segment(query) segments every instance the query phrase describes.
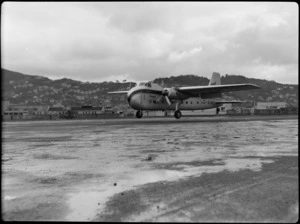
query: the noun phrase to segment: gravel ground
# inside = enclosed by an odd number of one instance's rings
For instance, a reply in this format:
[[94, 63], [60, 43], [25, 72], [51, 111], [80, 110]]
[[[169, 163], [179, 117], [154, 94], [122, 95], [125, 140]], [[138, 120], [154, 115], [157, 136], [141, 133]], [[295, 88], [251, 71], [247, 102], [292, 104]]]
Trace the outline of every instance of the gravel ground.
[[165, 118], [87, 120], [2, 122], [2, 186], [1, 199], [2, 219], [6, 221], [147, 221], [188, 222], [192, 221], [283, 222], [293, 222], [298, 219], [298, 117], [292, 116], [249, 116], [237, 117], [216, 116], [212, 117], [183, 117], [179, 120]]
[[104, 212], [98, 214], [94, 221], [114, 221], [119, 222], [123, 221], [170, 222], [297, 222], [299, 213], [298, 166], [298, 157], [281, 157], [279, 158], [269, 158], [275, 162], [264, 164], [261, 171], [253, 171], [246, 169], [241, 171], [233, 172], [224, 171], [213, 174], [206, 173], [198, 177], [189, 177], [179, 181], [167, 182], [163, 181], [155, 183], [147, 184], [135, 190], [131, 190], [116, 194], [107, 204]]

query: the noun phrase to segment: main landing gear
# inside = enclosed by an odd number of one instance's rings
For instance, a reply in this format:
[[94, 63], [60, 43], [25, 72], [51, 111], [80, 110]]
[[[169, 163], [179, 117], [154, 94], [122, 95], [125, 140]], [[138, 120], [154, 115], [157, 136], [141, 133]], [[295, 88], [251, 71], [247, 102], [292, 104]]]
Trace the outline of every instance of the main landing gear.
[[138, 118], [142, 118], [143, 114], [141, 110], [138, 110], [136, 113], [136, 117]]
[[180, 110], [175, 110], [174, 115], [175, 118], [178, 119], [182, 116], [182, 114]]
[[179, 110], [179, 106], [182, 102], [181, 101], [177, 101], [175, 108], [174, 117], [177, 119], [179, 119], [182, 115], [181, 111]]

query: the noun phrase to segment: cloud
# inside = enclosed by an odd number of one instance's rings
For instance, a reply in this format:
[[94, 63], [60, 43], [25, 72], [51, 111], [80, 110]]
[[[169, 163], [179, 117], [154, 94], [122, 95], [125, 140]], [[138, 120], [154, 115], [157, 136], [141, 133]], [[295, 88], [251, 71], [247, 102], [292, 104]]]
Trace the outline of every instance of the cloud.
[[194, 48], [188, 51], [178, 52], [171, 52], [169, 55], [168, 60], [171, 62], [176, 62], [184, 60], [190, 58], [188, 57], [192, 57], [201, 51], [202, 51], [202, 47], [197, 47], [199, 48]]
[[279, 81], [298, 82], [298, 6], [291, 2], [236, 2], [213, 3], [207, 2], [63, 2], [4, 2], [1, 17], [2, 67], [28, 74], [40, 75], [49, 74], [53, 77], [67, 77], [84, 81], [111, 80], [122, 76], [129, 80], [152, 80], [158, 77], [185, 74], [194, 74], [209, 77], [213, 71], [218, 71], [222, 74], [237, 74], [258, 78], [266, 77]]
[[136, 57], [137, 56], [140, 58], [155, 58], [160, 57], [168, 52], [170, 49], [169, 43], [173, 40], [173, 35], [165, 32], [159, 31], [151, 31], [153, 32], [140, 33], [133, 37], [133, 43], [135, 46], [137, 53]]

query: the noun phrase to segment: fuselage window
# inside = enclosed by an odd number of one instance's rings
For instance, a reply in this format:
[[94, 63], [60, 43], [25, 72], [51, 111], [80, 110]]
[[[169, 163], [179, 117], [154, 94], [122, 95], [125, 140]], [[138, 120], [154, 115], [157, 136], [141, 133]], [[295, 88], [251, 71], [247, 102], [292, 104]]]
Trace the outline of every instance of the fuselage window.
[[197, 104], [199, 104], [199, 101], [197, 101]]
[[188, 101], [186, 101], [186, 104], [188, 104]]
[[189, 103], [192, 104], [192, 101]]

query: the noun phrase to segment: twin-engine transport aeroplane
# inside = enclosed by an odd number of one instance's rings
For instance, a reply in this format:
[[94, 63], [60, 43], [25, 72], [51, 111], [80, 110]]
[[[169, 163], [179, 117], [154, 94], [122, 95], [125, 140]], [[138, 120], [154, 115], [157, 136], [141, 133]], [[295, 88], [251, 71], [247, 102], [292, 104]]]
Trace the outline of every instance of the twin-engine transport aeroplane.
[[201, 110], [213, 108], [217, 108], [227, 103], [238, 103], [242, 101], [221, 101], [215, 98], [221, 98], [221, 93], [226, 92], [246, 90], [257, 89], [261, 87], [253, 84], [237, 84], [221, 85], [219, 73], [214, 72], [208, 86], [198, 86], [178, 87], [164, 88], [154, 83], [149, 82], [145, 83], [143, 82], [128, 91], [122, 91], [108, 92], [109, 94], [116, 93], [127, 93], [127, 99], [129, 104], [133, 109], [137, 110], [136, 115], [137, 119], [143, 117], [143, 110], [174, 110], [174, 117], [178, 119], [182, 116], [181, 110]]

